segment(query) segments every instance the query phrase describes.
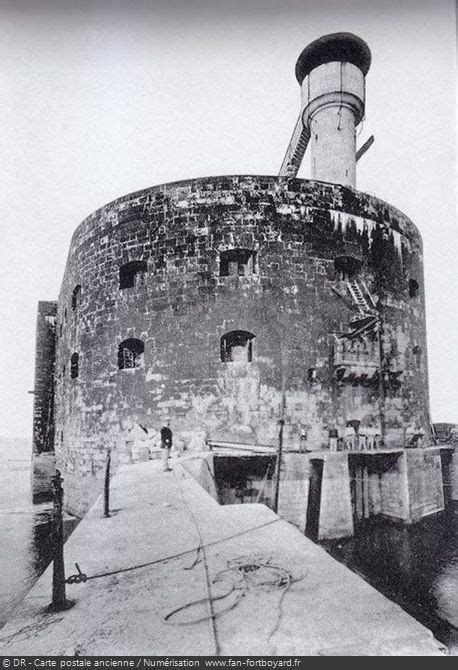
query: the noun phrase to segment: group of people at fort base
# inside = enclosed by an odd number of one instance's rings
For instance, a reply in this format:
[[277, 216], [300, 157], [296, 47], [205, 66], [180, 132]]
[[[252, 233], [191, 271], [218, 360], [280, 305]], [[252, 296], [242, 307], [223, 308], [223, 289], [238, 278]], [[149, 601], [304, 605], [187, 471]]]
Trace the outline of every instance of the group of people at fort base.
[[[383, 446], [383, 441], [377, 429], [373, 427], [364, 427], [362, 431], [357, 431], [353, 425], [347, 425], [344, 435], [339, 435], [337, 429], [331, 430], [329, 434], [329, 447], [330, 451], [359, 451], [374, 450]], [[166, 419], [164, 424], [160, 430], [160, 442], [162, 466], [164, 471], [168, 472], [172, 470], [169, 465], [170, 454], [173, 446], [173, 433], [170, 427], [170, 419]], [[302, 429], [300, 441], [300, 453], [307, 452], [307, 432]], [[418, 432], [411, 441], [408, 446], [423, 446], [423, 434]], [[415, 437], [417, 441], [413, 444]]]

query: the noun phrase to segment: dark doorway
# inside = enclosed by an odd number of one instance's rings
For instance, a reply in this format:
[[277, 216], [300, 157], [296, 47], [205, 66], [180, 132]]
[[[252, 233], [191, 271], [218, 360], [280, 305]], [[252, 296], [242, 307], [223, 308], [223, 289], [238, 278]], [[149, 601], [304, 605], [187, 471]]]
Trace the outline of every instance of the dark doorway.
[[273, 509], [274, 493], [273, 488], [273, 478], [275, 471], [276, 458], [273, 456], [251, 455], [249, 456], [214, 456], [214, 473], [218, 494], [219, 503], [223, 505], [230, 504], [262, 503]]
[[252, 362], [252, 341], [256, 336], [246, 331], [230, 331], [222, 336], [220, 342], [221, 362]]

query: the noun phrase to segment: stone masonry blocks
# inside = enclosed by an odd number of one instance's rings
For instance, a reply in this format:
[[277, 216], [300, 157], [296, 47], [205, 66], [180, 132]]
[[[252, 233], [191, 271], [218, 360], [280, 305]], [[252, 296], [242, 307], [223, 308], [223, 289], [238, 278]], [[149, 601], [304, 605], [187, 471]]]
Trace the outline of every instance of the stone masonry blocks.
[[[360, 265], [358, 277], [369, 289], [383, 322], [382, 362], [387, 372], [383, 402], [387, 445], [398, 446], [412, 435], [430, 430], [423, 289], [422, 242], [415, 225], [398, 210], [370, 195], [329, 183], [261, 176], [232, 176], [197, 179], [158, 186], [124, 196], [100, 209], [82, 222], [73, 236], [57, 307], [55, 385], [55, 446], [57, 461], [69, 483], [71, 509], [87, 507], [87, 496], [78, 501], [78, 481], [98, 479], [110, 447], [114, 469], [126, 448], [127, 433], [135, 424], [155, 432], [169, 416], [175, 433], [187, 443], [207, 438], [276, 445], [279, 419], [283, 411], [285, 448], [295, 448], [306, 433], [308, 450], [328, 450], [330, 430], [344, 432], [349, 419], [380, 432], [380, 389], [376, 383], [343, 383], [336, 376], [334, 344], [358, 314], [336, 262], [352, 248]], [[223, 361], [220, 338], [233, 331], [251, 334], [250, 361]], [[138, 368], [118, 369], [120, 343], [129, 339], [141, 340], [144, 348]], [[119, 268], [132, 261], [144, 262], [146, 270], [136, 275], [131, 287], [119, 289]], [[220, 261], [224, 251], [241, 249], [250, 262], [223, 271]], [[418, 296], [409, 296], [409, 279], [418, 282]], [[72, 376], [71, 358], [78, 353], [78, 375]]]

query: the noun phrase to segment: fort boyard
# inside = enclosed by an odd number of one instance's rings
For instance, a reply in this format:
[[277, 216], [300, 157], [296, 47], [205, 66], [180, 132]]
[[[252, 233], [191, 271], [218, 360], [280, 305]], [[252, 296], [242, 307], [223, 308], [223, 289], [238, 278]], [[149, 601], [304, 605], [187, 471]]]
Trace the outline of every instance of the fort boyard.
[[[388, 203], [356, 190], [356, 165], [372, 141], [356, 150], [356, 128], [365, 115], [365, 79], [372, 61], [367, 43], [350, 33], [336, 33], [316, 40], [301, 52], [295, 68], [302, 95], [300, 115], [278, 176], [250, 175], [215, 176], [159, 185], [123, 196], [88, 216], [74, 232], [58, 300], [38, 303], [34, 421], [34, 455], [36, 490], [43, 482], [48, 464], [56, 464], [64, 477], [66, 510], [81, 516], [101, 490], [108, 450], [114, 472], [120, 464], [154, 457], [156, 448], [152, 435], [169, 419], [180, 450], [207, 452], [213, 445], [276, 453], [281, 432], [283, 481], [280, 490], [286, 517], [304, 530], [308, 516], [321, 538], [351, 535], [358, 519], [378, 514], [409, 523], [444, 509], [444, 479], [448, 477], [449, 452], [434, 445], [429, 410], [422, 241], [414, 222]], [[312, 180], [296, 176], [307, 146], [311, 152]]]

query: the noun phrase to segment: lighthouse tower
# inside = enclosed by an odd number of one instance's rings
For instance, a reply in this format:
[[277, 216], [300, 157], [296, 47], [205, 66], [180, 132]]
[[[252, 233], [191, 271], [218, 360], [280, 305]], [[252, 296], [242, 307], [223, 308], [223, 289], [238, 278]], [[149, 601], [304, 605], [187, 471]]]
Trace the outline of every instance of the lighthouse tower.
[[337, 33], [324, 36], [313, 42], [302, 51], [296, 64], [296, 78], [301, 86], [303, 111], [302, 123], [310, 132], [312, 179], [356, 187], [356, 136], [355, 129], [364, 117], [365, 93], [365, 77], [371, 64], [371, 54], [368, 46], [361, 38], [349, 33]]
[[371, 64], [371, 54], [368, 46], [362, 39], [350, 33], [337, 33], [323, 36], [311, 43], [301, 53], [296, 64], [296, 78], [301, 86], [302, 102], [300, 114], [278, 176], [296, 176], [309, 142], [311, 146], [311, 171], [313, 179], [352, 187], [356, 187], [356, 162], [373, 141], [373, 136], [357, 153], [355, 129], [364, 117], [365, 99], [365, 77]]

